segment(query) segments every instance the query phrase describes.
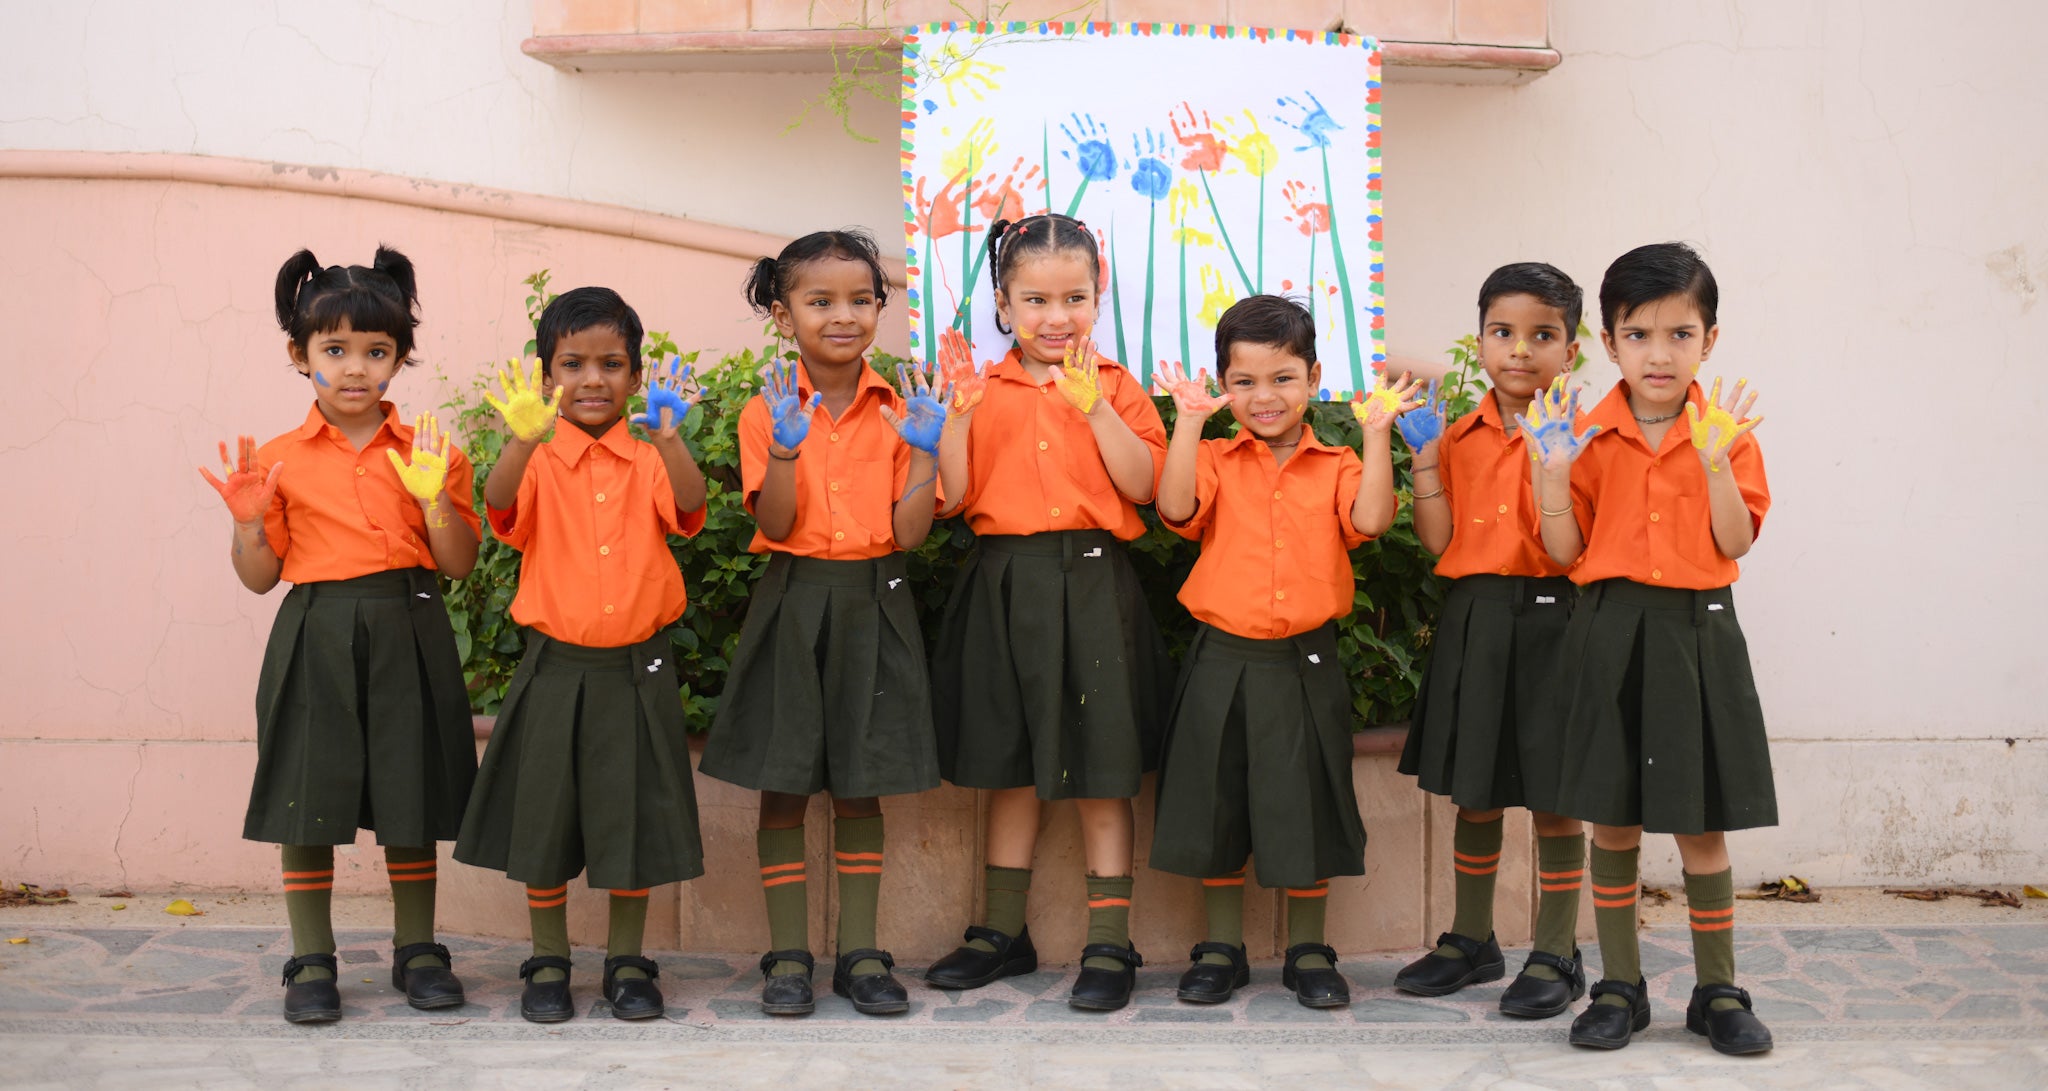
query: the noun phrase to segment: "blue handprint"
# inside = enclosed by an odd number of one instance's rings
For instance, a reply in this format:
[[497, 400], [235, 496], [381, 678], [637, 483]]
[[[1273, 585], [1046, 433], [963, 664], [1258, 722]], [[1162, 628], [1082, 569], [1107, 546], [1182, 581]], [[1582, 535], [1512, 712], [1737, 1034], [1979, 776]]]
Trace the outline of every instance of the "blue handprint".
[[1165, 198], [1171, 183], [1171, 170], [1163, 158], [1168, 152], [1167, 141], [1163, 134], [1149, 130], [1141, 134], [1133, 134], [1133, 150], [1136, 163], [1129, 182], [1134, 190], [1154, 201]]
[[1432, 380], [1428, 389], [1428, 397], [1424, 404], [1396, 418], [1395, 424], [1412, 452], [1419, 452], [1442, 436], [1446, 418], [1446, 407], [1440, 393], [1441, 380]]
[[1106, 126], [1099, 125], [1091, 115], [1071, 114], [1073, 125], [1061, 124], [1062, 131], [1076, 145], [1072, 151], [1063, 152], [1064, 156], [1077, 164], [1086, 181], [1100, 181], [1113, 179], [1118, 165], [1117, 158], [1110, 142], [1111, 135]]
[[914, 363], [899, 367], [899, 380], [906, 394], [907, 401], [905, 417], [899, 418], [885, 407], [884, 416], [907, 444], [915, 449], [936, 457], [941, 435], [948, 416], [947, 405], [951, 397], [951, 384], [942, 389], [935, 388], [931, 367], [920, 369]]
[[659, 363], [652, 369], [653, 377], [647, 389], [645, 411], [631, 420], [652, 432], [671, 433], [678, 427], [701, 396], [701, 391], [691, 379], [693, 368], [674, 356], [664, 372]]
[[1291, 97], [1277, 100], [1278, 105], [1294, 107], [1302, 111], [1303, 116], [1297, 122], [1276, 116], [1276, 120], [1297, 130], [1310, 142], [1294, 149], [1302, 152], [1311, 148], [1328, 148], [1331, 143], [1330, 133], [1341, 128], [1312, 93], [1303, 92], [1311, 105], [1306, 105]]
[[812, 414], [822, 401], [822, 393], [814, 393], [807, 407], [802, 403], [793, 365], [777, 361], [773, 364], [765, 397], [772, 417], [772, 436], [774, 444], [794, 452], [807, 436], [812, 420]]
[[1559, 376], [1547, 392], [1539, 392], [1531, 402], [1529, 415], [1515, 414], [1515, 420], [1530, 446], [1530, 459], [1551, 466], [1567, 466], [1581, 454], [1592, 437], [1602, 429], [1600, 425], [1592, 425], [1584, 433], [1574, 434], [1573, 425], [1578, 409], [1578, 391], [1573, 388], [1567, 400], [1564, 377]]

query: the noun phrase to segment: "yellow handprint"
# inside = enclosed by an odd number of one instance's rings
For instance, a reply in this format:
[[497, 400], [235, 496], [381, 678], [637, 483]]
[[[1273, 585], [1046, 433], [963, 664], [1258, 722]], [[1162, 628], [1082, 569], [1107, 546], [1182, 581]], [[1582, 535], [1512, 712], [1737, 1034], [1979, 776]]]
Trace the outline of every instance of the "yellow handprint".
[[1754, 391], [1744, 398], [1746, 379], [1740, 379], [1724, 403], [1721, 397], [1722, 379], [1717, 377], [1706, 399], [1707, 409], [1703, 420], [1695, 403], [1687, 402], [1686, 415], [1693, 446], [1699, 451], [1708, 471], [1718, 473], [1736, 439], [1760, 423], [1763, 417], [1748, 418], [1747, 414], [1758, 396]]
[[947, 178], [954, 180], [966, 179], [981, 171], [994, 151], [996, 145], [992, 117], [984, 116], [971, 125], [964, 137], [942, 157], [942, 167]]
[[1254, 114], [1248, 109], [1243, 112], [1249, 125], [1249, 132], [1242, 136], [1237, 135], [1231, 118], [1217, 123], [1216, 128], [1228, 138], [1228, 153], [1238, 160], [1246, 171], [1255, 176], [1263, 176], [1278, 163], [1278, 153], [1270, 138], [1261, 130]]
[[1204, 326], [1214, 328], [1219, 322], [1222, 315], [1236, 300], [1218, 268], [1212, 265], [1203, 265], [1198, 273], [1199, 285], [1204, 297], [1197, 315]]
[[992, 74], [1006, 71], [1004, 66], [977, 60], [962, 53], [956, 43], [949, 42], [933, 67], [935, 77], [945, 92], [949, 107], [958, 107], [960, 93], [964, 92], [978, 102], [985, 100], [985, 92], [996, 90], [1000, 85]]
[[1208, 215], [1199, 189], [1193, 181], [1183, 178], [1170, 186], [1167, 199], [1170, 221], [1176, 225], [1172, 234], [1172, 241], [1182, 244], [1214, 247], [1217, 242], [1216, 235], [1190, 225], [1196, 215]]
[[1069, 343], [1061, 365], [1052, 369], [1056, 387], [1069, 404], [1085, 416], [1091, 415], [1103, 398], [1096, 352], [1091, 338], [1082, 336]]
[[512, 372], [509, 377], [502, 366], [498, 371], [502, 400], [485, 391], [485, 400], [500, 414], [516, 438], [530, 442], [543, 438], [552, 427], [565, 388], [557, 387], [552, 399], [544, 398], [539, 391], [542, 372], [541, 360], [532, 360], [531, 379], [522, 377], [518, 361], [512, 362]]
[[1372, 390], [1355, 392], [1349, 404], [1355, 418], [1364, 426], [1384, 432], [1399, 415], [1420, 404], [1420, 399], [1410, 400], [1410, 395], [1421, 393], [1410, 376], [1405, 373], [1397, 384], [1389, 386], [1384, 373], [1378, 376]]
[[407, 492], [426, 506], [429, 524], [437, 528], [447, 525], [440, 507], [440, 500], [445, 490], [451, 444], [448, 436], [440, 430], [437, 419], [428, 413], [421, 413], [416, 420], [410, 462], [403, 460], [395, 450], [387, 449], [386, 453]]

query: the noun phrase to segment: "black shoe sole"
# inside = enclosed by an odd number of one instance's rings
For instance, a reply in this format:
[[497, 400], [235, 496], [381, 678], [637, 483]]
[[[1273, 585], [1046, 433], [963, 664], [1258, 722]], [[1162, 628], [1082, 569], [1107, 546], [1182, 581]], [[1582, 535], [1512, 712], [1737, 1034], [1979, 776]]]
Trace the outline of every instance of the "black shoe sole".
[[1102, 1012], [1109, 1012], [1121, 1010], [1129, 1005], [1128, 999], [1120, 1003], [1113, 1003], [1069, 996], [1068, 1002], [1070, 1007], [1078, 1010]]
[[1576, 1046], [1606, 1050], [1616, 1050], [1626, 1047], [1633, 1039], [1633, 1034], [1642, 1032], [1648, 1028], [1651, 1022], [1649, 1013], [1645, 1012], [1631, 1019], [1631, 1036], [1618, 1041], [1610, 1039], [1599, 1039], [1581, 1036], [1575, 1031], [1568, 1036], [1569, 1043]]
[[1688, 1031], [1707, 1038], [1712, 1048], [1722, 1054], [1734, 1056], [1752, 1055], [1771, 1051], [1775, 1045], [1774, 1040], [1745, 1046], [1730, 1046], [1713, 1039], [1707, 1028], [1704, 1018], [1689, 1010], [1686, 1023]]
[[1177, 990], [1176, 997], [1180, 1001], [1197, 1004], [1210, 1005], [1228, 1002], [1234, 995], [1234, 990], [1218, 994], [1210, 992], [1182, 990]]
[[408, 995], [407, 1001], [410, 1007], [420, 1010], [437, 1010], [462, 1006], [466, 1001], [466, 996], [462, 995], [429, 998], [424, 1000], [416, 1000]]
[[935, 977], [928, 971], [924, 979], [928, 986], [945, 990], [969, 990], [982, 987], [1004, 978], [1035, 973], [1038, 967], [1036, 956], [1029, 959], [1014, 959], [1005, 963], [990, 974], [974, 978]]
[[296, 1024], [310, 1024], [336, 1022], [341, 1019], [342, 1013], [339, 1009], [303, 1011], [284, 1014], [286, 1021]]
[[627, 1021], [634, 1021], [662, 1017], [665, 1013], [665, 1007], [640, 1011], [624, 1012], [614, 1007], [611, 1012], [614, 1018]]
[[[852, 1006], [857, 1013], [865, 1015], [896, 1015], [905, 1013], [910, 1009], [909, 1000], [899, 1001], [867, 1002], [852, 1002]], [[835, 990], [836, 994], [845, 997], [851, 1001], [851, 997], [844, 993], [840, 993]]]
[[805, 1015], [812, 1014], [815, 1010], [815, 1002], [803, 1004], [771, 1004], [764, 1002], [760, 1005], [764, 1014], [784, 1016]]
[[1350, 1006], [1352, 1002], [1349, 997], [1304, 998], [1297, 993], [1296, 998], [1300, 1005], [1307, 1008], [1320, 1010]]
[[563, 1022], [570, 1020], [574, 1015], [574, 1011], [535, 1013], [531, 1013], [522, 1008], [520, 1015], [523, 1019], [529, 1022], [540, 1024]]
[[1518, 1018], [1536, 1020], [1552, 1018], [1570, 1010], [1572, 1000], [1567, 1000], [1560, 1004], [1548, 1008], [1509, 1003], [1504, 1000], [1498, 1008], [1503, 1014]]
[[1449, 995], [1472, 985], [1495, 982], [1505, 977], [1505, 962], [1477, 968], [1447, 986], [1429, 986], [1411, 982], [1405, 982], [1398, 978], [1394, 982], [1396, 989], [1415, 995], [1434, 997]]

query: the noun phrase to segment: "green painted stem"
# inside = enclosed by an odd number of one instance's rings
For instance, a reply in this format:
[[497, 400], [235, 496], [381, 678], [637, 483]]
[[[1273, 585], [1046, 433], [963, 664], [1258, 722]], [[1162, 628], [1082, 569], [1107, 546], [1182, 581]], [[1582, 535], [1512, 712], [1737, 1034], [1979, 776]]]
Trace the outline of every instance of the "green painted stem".
[[1120, 281], [1117, 260], [1121, 250], [1114, 245], [1114, 220], [1112, 220], [1110, 234], [1112, 244], [1110, 248], [1112, 315], [1115, 338], [1117, 360], [1128, 368], [1129, 360], [1127, 355], [1121, 301]]
[[1317, 233], [1312, 230], [1310, 234], [1311, 244], [1308, 260], [1309, 271], [1306, 286], [1309, 316], [1313, 326], [1315, 315], [1315, 308], [1317, 295], [1315, 273], [1315, 263], [1317, 244]]
[[1178, 279], [1180, 307], [1179, 312], [1179, 332], [1180, 362], [1186, 367], [1190, 359], [1189, 325], [1188, 321], [1189, 307], [1187, 288], [1187, 265], [1186, 261], [1187, 245], [1185, 238], [1185, 217], [1180, 222], [1179, 240]]
[[1266, 223], [1264, 216], [1266, 204], [1266, 175], [1261, 175], [1259, 181], [1259, 197], [1257, 221], [1257, 239], [1255, 264], [1258, 289], [1263, 292], [1264, 278], [1264, 238]]
[[1070, 217], [1075, 215], [1088, 188], [1091, 179], [1084, 175], [1081, 183], [1075, 192], [1066, 210], [1065, 214]]
[[1228, 253], [1248, 295], [1257, 293], [1237, 254], [1221, 213], [1214, 198], [1208, 180], [1206, 171], [1198, 171], [1207, 200]]
[[[962, 212], [961, 245], [961, 268], [970, 268], [972, 260], [972, 245], [971, 220], [974, 209], [972, 198], [973, 181], [970, 171], [965, 180]], [[955, 322], [956, 328], [972, 331], [972, 273], [964, 283]]]
[[921, 271], [922, 284], [921, 301], [925, 323], [924, 348], [926, 362], [936, 361], [938, 357], [938, 350], [935, 317], [936, 301], [933, 294], [933, 240], [930, 233], [929, 217], [926, 226], [926, 242]]
[[1344, 307], [1346, 339], [1354, 391], [1367, 389], [1356, 324], [1358, 319], [1341, 244], [1335, 201], [1327, 159], [1327, 148], [1321, 151], [1325, 193], [1329, 211], [1329, 230], [1333, 245], [1333, 258], [1340, 286], [1340, 298]]
[[[1153, 200], [1148, 220], [1146, 267], [1142, 318], [1139, 374], [1145, 389], [1149, 390], [1153, 360], [1152, 335], [1155, 275], [1154, 247], [1155, 243], [1157, 202]], [[1127, 369], [1130, 362], [1125, 361]]]

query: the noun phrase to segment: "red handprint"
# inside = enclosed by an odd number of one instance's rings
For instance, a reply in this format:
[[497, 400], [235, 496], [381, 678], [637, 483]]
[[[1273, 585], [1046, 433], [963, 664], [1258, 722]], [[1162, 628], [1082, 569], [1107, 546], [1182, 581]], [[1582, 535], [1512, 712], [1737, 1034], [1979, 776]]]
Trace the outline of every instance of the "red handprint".
[[1186, 113], [1185, 131], [1180, 118], [1169, 112], [1169, 121], [1177, 142], [1189, 150], [1181, 165], [1183, 169], [1214, 172], [1221, 168], [1228, 146], [1214, 134], [1211, 121], [1205, 110], [1198, 122], [1191, 106], [1184, 102], [1180, 108]]
[[914, 193], [918, 218], [925, 226], [927, 236], [935, 240], [966, 231], [970, 232], [983, 230], [981, 225], [966, 226], [965, 221], [966, 197], [964, 193], [956, 194], [957, 181], [949, 181], [934, 199], [926, 199], [924, 192], [926, 178], [919, 177]]
[[1297, 180], [1287, 182], [1283, 188], [1283, 195], [1293, 209], [1293, 214], [1286, 218], [1296, 224], [1303, 235], [1309, 235], [1328, 232], [1330, 227], [1330, 208], [1328, 202], [1319, 202], [1312, 200], [1317, 194], [1316, 188]]

